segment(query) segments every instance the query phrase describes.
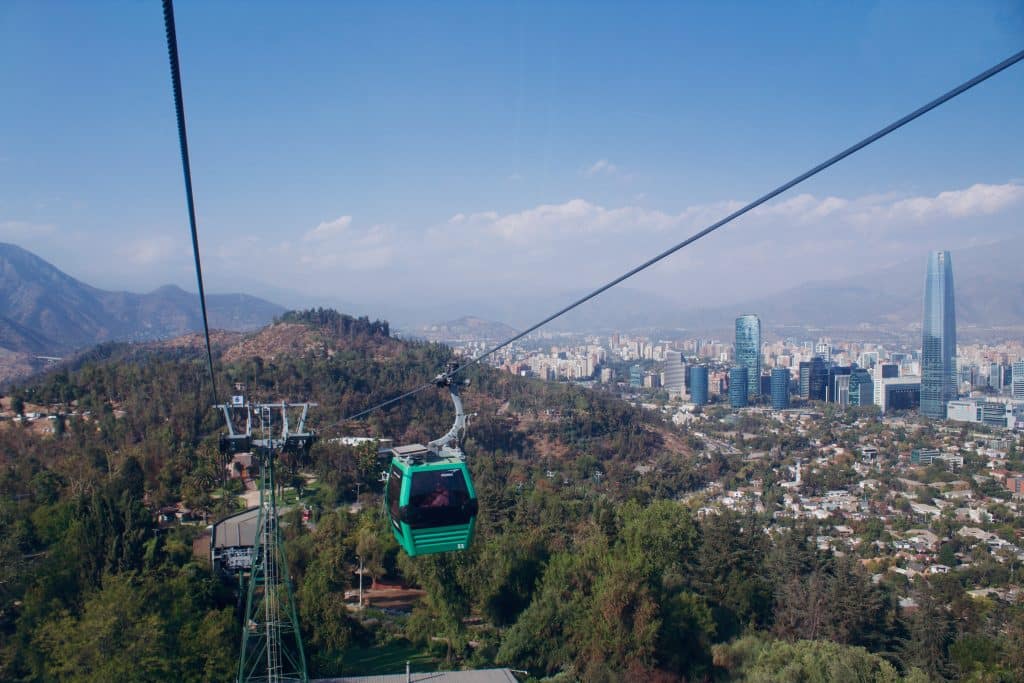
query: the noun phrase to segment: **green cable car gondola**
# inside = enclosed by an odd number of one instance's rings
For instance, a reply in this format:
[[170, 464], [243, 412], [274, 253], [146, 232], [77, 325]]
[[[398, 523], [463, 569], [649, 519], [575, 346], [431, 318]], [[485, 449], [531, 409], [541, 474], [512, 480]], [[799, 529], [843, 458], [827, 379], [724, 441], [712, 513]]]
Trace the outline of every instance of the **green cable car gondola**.
[[449, 389], [456, 411], [455, 423], [446, 435], [426, 445], [415, 444], [393, 448], [385, 491], [385, 504], [394, 536], [409, 556], [466, 550], [472, 542], [478, 508], [476, 495], [464, 454], [458, 445], [458, 439], [467, 424], [457, 386], [449, 374], [441, 374], [434, 382]]

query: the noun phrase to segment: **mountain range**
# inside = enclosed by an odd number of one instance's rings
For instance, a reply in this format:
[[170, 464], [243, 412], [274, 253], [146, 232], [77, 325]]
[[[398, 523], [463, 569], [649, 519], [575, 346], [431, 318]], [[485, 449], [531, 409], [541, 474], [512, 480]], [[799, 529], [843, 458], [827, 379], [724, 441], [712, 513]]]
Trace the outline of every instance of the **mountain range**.
[[[202, 321], [197, 296], [170, 284], [145, 294], [101, 290], [75, 279], [29, 251], [12, 244], [0, 243], [0, 350], [50, 356], [58, 356], [105, 341], [144, 341], [164, 338], [202, 329]], [[211, 328], [244, 331], [261, 327], [286, 310], [281, 306], [246, 294], [209, 294], [206, 299]]]
[[[833, 332], [856, 330], [904, 334], [919, 330], [922, 316], [926, 252], [922, 252], [920, 259], [888, 265], [865, 263], [861, 275], [839, 279], [806, 283], [728, 304], [709, 307], [699, 303], [716, 284], [710, 281], [688, 291], [658, 293], [644, 292], [619, 285], [550, 324], [551, 329], [590, 332], [638, 329], [685, 330], [694, 334], [730, 334], [735, 317], [742, 313], [758, 313], [767, 330], [815, 329]], [[1018, 267], [1024, 245], [1024, 238], [951, 251], [953, 261], [958, 327], [966, 336], [1024, 328], [1024, 272]], [[470, 310], [487, 319], [504, 321], [522, 329], [585, 292], [573, 290], [557, 294], [459, 302], [463, 311]]]
[[[905, 336], [919, 329], [922, 309], [925, 253], [919, 260], [875, 268], [865, 263], [863, 274], [843, 279], [808, 283], [726, 306], [700, 307], [703, 291], [658, 294], [618, 286], [554, 322], [550, 328], [586, 332], [639, 329], [684, 330], [694, 334], [729, 335], [736, 314], [750, 312], [760, 315], [767, 333], [788, 333], [792, 328], [817, 329], [834, 333], [862, 329], [875, 336], [884, 332]], [[0, 380], [26, 375], [42, 365], [37, 356], [61, 356], [106, 341], [146, 341], [167, 338], [202, 329], [197, 296], [170, 284], [145, 294], [101, 290], [75, 279], [39, 257], [16, 245], [0, 243]], [[1024, 249], [1024, 238], [952, 251], [959, 331], [964, 339], [1024, 329], [1024, 277], [1018, 264]], [[455, 319], [447, 323], [409, 326], [415, 336], [452, 339], [501, 338], [512, 335], [512, 327], [488, 320], [501, 320], [522, 329], [583, 292], [564, 292], [560, 295], [528, 296], [447, 302]], [[287, 309], [269, 301], [245, 294], [209, 294], [207, 300], [210, 324], [213, 329], [244, 331], [260, 328]], [[420, 321], [435, 313], [442, 320], [440, 309], [415, 311]], [[463, 315], [473, 310], [480, 318]]]
[[[687, 327], [708, 327], [726, 325], [739, 313], [757, 313], [768, 327], [813, 327], [830, 330], [866, 327], [900, 331], [919, 330], [922, 318], [926, 253], [922, 253], [920, 259], [875, 269], [866, 264], [862, 274], [842, 279], [807, 283], [732, 306], [701, 310], [680, 311], [681, 324]], [[958, 329], [967, 334], [976, 331], [1024, 327], [1024, 276], [1019, 267], [1020, 256], [1024, 251], [1024, 238], [951, 251]]]

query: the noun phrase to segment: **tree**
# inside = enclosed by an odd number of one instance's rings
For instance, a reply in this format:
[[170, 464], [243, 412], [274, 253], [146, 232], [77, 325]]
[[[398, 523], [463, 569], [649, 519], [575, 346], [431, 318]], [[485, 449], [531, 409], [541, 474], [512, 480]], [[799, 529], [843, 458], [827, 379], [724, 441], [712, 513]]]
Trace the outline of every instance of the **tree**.
[[755, 636], [748, 636], [728, 645], [715, 646], [715, 662], [727, 670], [730, 679], [749, 681], [753, 683], [788, 683], [792, 681], [806, 681], [810, 683], [827, 683], [849, 681], [861, 681], [867, 683], [898, 683], [901, 679], [895, 668], [883, 659], [862, 648], [846, 646], [826, 641], [813, 641], [803, 640], [792, 643], [781, 641], [764, 641]]
[[900, 656], [907, 668], [918, 667], [932, 679], [944, 679], [949, 672], [949, 647], [953, 641], [954, 631], [952, 619], [944, 604], [938, 600], [928, 590], [921, 590], [914, 596], [919, 606], [909, 615], [906, 626], [909, 635], [902, 644]]
[[161, 617], [152, 610], [150, 597], [138, 585], [139, 578], [129, 575], [106, 575], [101, 588], [87, 597], [80, 618], [65, 611], [48, 620], [38, 631], [35, 643], [46, 655], [46, 674], [63, 680], [102, 683], [107, 681], [148, 679], [158, 680], [170, 677], [172, 669], [164, 644], [166, 635]]

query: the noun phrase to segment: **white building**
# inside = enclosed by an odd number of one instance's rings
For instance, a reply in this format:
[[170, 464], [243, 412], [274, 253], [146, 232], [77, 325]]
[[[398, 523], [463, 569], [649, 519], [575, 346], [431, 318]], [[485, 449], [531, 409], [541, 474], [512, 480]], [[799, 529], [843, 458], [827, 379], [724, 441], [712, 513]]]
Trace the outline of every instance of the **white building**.
[[670, 350], [665, 353], [665, 358], [662, 382], [663, 386], [671, 392], [676, 392], [681, 395], [685, 394], [685, 386], [686, 370], [687, 368], [682, 351]]

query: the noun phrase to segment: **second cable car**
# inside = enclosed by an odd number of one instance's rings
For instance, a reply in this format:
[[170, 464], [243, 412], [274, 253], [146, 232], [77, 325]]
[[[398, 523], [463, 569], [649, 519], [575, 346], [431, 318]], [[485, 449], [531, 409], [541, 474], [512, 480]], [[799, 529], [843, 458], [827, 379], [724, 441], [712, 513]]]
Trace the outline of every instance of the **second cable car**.
[[465, 456], [458, 444], [458, 439], [465, 428], [466, 418], [456, 384], [449, 373], [444, 373], [435, 379], [436, 385], [448, 388], [455, 406], [456, 416], [452, 428], [442, 437], [425, 445], [415, 444], [393, 448], [385, 492], [385, 503], [394, 536], [409, 556], [466, 550], [470, 545], [474, 534], [478, 503]]

